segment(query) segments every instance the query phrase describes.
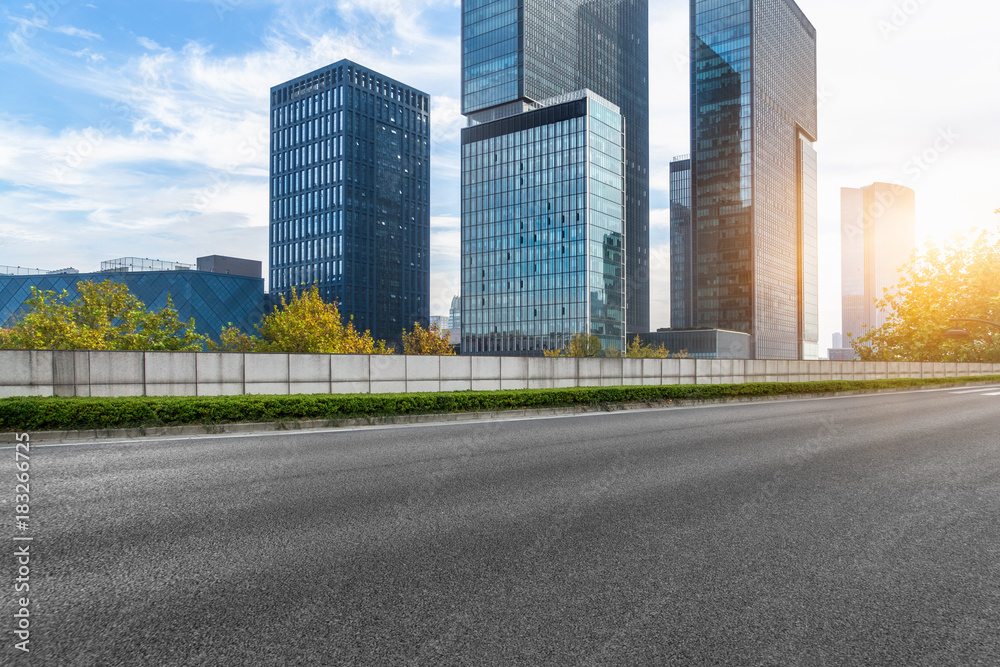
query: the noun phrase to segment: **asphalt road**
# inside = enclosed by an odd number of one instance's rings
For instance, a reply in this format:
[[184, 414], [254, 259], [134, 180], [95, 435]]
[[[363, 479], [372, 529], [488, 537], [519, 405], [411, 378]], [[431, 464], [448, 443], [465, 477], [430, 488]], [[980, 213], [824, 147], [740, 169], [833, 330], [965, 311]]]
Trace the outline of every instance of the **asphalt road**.
[[[14, 557], [2, 555], [2, 665], [248, 665], [988, 665], [1000, 665], [1000, 394], [997, 390], [946, 390], [511, 421], [42, 447], [31, 450], [31, 654], [12, 649]], [[3, 449], [1, 511], [13, 522], [13, 449]]]

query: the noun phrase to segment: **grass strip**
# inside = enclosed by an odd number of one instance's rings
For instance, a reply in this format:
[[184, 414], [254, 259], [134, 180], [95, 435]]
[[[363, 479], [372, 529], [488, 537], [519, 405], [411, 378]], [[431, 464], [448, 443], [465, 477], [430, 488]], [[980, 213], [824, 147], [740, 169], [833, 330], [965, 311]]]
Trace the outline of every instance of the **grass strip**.
[[15, 397], [0, 400], [0, 432], [110, 429], [165, 426], [252, 423], [493, 411], [631, 403], [654, 403], [684, 399], [703, 400], [750, 397], [782, 396], [915, 387], [975, 382], [1000, 382], [1000, 376], [979, 377], [735, 384], [591, 387], [558, 389], [416, 393], [403, 394], [263, 395], [200, 397], [150, 397], [104, 398]]

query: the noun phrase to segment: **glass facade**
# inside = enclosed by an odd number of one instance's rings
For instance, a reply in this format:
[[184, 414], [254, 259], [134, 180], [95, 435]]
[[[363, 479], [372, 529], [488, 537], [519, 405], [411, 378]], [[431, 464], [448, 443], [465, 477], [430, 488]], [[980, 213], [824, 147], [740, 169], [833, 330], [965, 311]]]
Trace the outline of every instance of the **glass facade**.
[[808, 136], [799, 132], [799, 143], [798, 192], [799, 238], [798, 242], [799, 274], [798, 289], [799, 301], [799, 359], [819, 359], [819, 284], [818, 245], [817, 161], [817, 156], [812, 142]]
[[587, 89], [618, 106], [625, 119], [626, 174], [627, 331], [644, 332], [649, 330], [649, 190], [648, 15], [648, 0], [463, 0], [462, 111], [474, 125], [535, 109], [543, 101]]
[[516, 101], [523, 96], [524, 63], [523, 42], [523, 22], [524, 0], [465, 0], [462, 5], [463, 19], [463, 43], [462, 62], [463, 80], [462, 105], [463, 115]]
[[623, 350], [625, 335], [624, 120], [615, 106], [585, 90], [576, 99], [462, 130], [462, 288], [461, 305], [462, 349], [465, 354], [534, 355], [565, 346], [574, 334], [598, 335], [604, 348]]
[[693, 326], [690, 321], [691, 287], [689, 279], [691, 251], [691, 163], [690, 156], [682, 156], [674, 159], [670, 165], [670, 219], [671, 265], [670, 285], [671, 293], [671, 328], [681, 329]]
[[662, 330], [639, 335], [642, 345], [650, 345], [654, 347], [663, 347], [673, 354], [684, 353], [688, 357], [698, 359], [749, 359], [749, 334], [713, 329], [704, 329], [692, 330], [678, 329]]
[[851, 336], [856, 339], [862, 334], [866, 317], [864, 259], [864, 240], [863, 191], [855, 188], [841, 188], [841, 222], [842, 226], [841, 247], [842, 259], [842, 329], [845, 345], [850, 345]]
[[876, 328], [885, 323], [885, 313], [875, 306], [875, 301], [883, 297], [886, 290], [893, 290], [899, 281], [901, 268], [909, 261], [916, 246], [915, 221], [915, 192], [901, 184], [875, 183], [858, 189], [841, 188], [842, 221], [842, 319], [844, 336], [852, 335], [855, 340], [869, 327]]
[[344, 60], [271, 89], [270, 289], [273, 297], [289, 296], [291, 289], [317, 285], [324, 299], [339, 302], [343, 317], [353, 317], [355, 328], [371, 331], [374, 338], [400, 344], [402, 331], [417, 322], [426, 327], [429, 321], [430, 169], [429, 95], [349, 61]]
[[0, 276], [0, 326], [6, 326], [24, 310], [24, 302], [31, 297], [31, 286], [59, 293], [66, 289], [72, 299], [78, 294], [77, 283], [83, 281], [102, 282], [109, 279], [125, 284], [131, 292], [149, 308], [157, 310], [166, 306], [168, 294], [181, 320], [194, 318], [197, 332], [218, 340], [222, 327], [232, 324], [245, 332], [253, 333], [263, 314], [264, 292], [264, 279], [191, 270], [141, 271], [133, 271], [23, 276]]
[[751, 334], [753, 357], [781, 359], [818, 358], [818, 297], [813, 293], [818, 262], [815, 238], [816, 169], [812, 145], [817, 138], [816, 31], [792, 0], [691, 0], [691, 129], [692, 237], [687, 248], [677, 247], [672, 252], [686, 255], [691, 298], [685, 313], [691, 326], [743, 331]]

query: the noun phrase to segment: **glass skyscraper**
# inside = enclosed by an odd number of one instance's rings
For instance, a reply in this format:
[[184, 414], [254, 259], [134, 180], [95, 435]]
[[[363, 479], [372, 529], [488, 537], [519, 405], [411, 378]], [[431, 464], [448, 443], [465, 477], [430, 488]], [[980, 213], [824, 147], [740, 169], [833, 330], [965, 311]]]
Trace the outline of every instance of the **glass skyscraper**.
[[861, 188], [841, 188], [842, 242], [842, 320], [844, 337], [852, 336], [855, 340], [863, 334], [868, 327], [876, 328], [885, 323], [885, 313], [876, 307], [875, 300], [883, 297], [884, 291], [893, 289], [899, 282], [901, 268], [909, 261], [916, 246], [915, 221], [915, 192], [906, 186], [884, 183], [875, 183]]
[[399, 344], [403, 328], [411, 329], [416, 321], [427, 328], [429, 320], [429, 249], [430, 241], [429, 184], [430, 100], [427, 94], [347, 60], [341, 61], [271, 88], [270, 290], [273, 298], [316, 284], [325, 300], [339, 302], [342, 316], [351, 317], [358, 330], [370, 330], [375, 338]]
[[587, 89], [617, 106], [625, 119], [626, 183], [625, 217], [627, 329], [631, 332], [649, 331], [649, 161], [648, 42], [648, 0], [463, 0], [462, 111], [473, 125], [536, 109], [541, 101]]
[[692, 327], [688, 308], [691, 303], [689, 265], [691, 258], [691, 161], [689, 155], [674, 158], [670, 165], [670, 219], [671, 265], [670, 285], [671, 293], [671, 329], [683, 329]]
[[624, 121], [617, 107], [588, 90], [577, 94], [563, 96], [536, 110], [468, 127], [462, 131], [462, 350], [464, 354], [536, 355], [565, 346], [574, 334], [598, 335], [604, 349], [624, 349], [625, 256], [624, 203]]
[[689, 240], [672, 234], [672, 256], [686, 290], [672, 290], [672, 309], [684, 314], [685, 326], [720, 328], [750, 333], [753, 358], [818, 359], [818, 270], [815, 143], [817, 136], [816, 31], [793, 0], [691, 0], [691, 188], [692, 226]]

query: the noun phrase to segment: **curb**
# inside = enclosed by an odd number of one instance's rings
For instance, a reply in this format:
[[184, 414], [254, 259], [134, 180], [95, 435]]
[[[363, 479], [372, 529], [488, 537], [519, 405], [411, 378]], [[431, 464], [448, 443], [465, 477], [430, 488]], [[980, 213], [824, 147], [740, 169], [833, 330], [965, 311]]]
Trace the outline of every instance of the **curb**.
[[[592, 413], [738, 403], [750, 403], [846, 396], [924, 391], [934, 389], [984, 386], [997, 383], [984, 381], [923, 386], [799, 394], [735, 397], [707, 399], [680, 399], [639, 403], [610, 404], [460, 413], [439, 413], [378, 417], [270, 422], [141, 427], [122, 429], [104, 429], [30, 432], [31, 443], [52, 444], [75, 442], [129, 441], [144, 438], [226, 435], [378, 426], [513, 419], [532, 417], [566, 416]], [[0, 445], [12, 445], [16, 443], [16, 432], [0, 433]]]

